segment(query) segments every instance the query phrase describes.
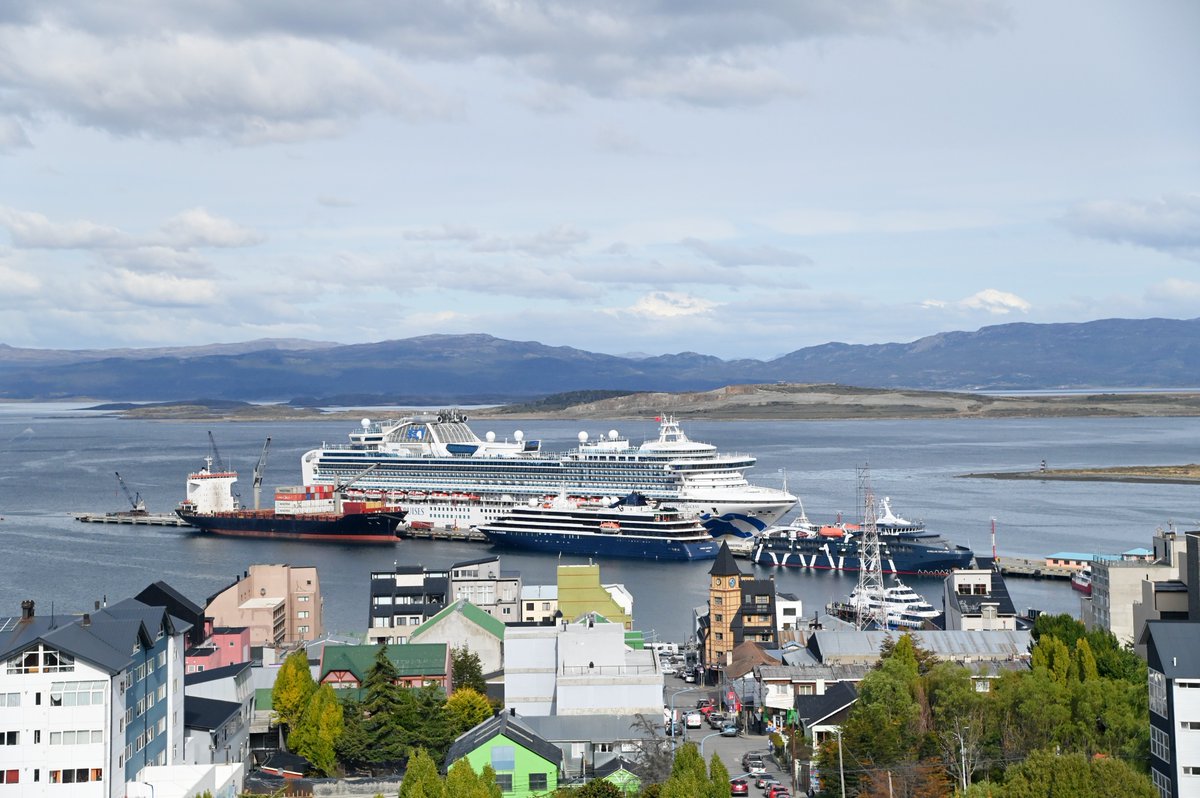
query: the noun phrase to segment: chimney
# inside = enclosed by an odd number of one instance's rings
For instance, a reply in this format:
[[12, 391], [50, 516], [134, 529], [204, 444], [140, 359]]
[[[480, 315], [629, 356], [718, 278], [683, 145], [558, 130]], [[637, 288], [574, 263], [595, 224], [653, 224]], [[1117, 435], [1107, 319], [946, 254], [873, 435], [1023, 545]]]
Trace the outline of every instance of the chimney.
[[89, 627], [91, 622], [91, 617], [89, 613], [83, 613], [81, 622], [81, 626], [85, 628]]
[[21, 608], [22, 612], [21, 621], [29, 621], [33, 619], [34, 615], [34, 608], [35, 604], [33, 600], [28, 599], [21, 602]]

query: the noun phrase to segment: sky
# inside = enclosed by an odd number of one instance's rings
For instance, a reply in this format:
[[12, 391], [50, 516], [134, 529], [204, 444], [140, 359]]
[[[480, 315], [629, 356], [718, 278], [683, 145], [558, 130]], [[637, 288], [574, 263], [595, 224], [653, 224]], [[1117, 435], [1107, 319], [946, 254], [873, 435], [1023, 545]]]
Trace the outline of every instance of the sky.
[[47, 349], [195, 345], [275, 338], [360, 343], [435, 334], [479, 333], [614, 354], [684, 352], [764, 359], [825, 342], [883, 343], [1012, 322], [1080, 322], [1103, 318], [1200, 318], [1200, 2], [1090, 0], [768, 0], [739, 3], [710, 0], [424, 0], [406, 3], [312, 0], [6, 0], [0, 6], [0, 344]]

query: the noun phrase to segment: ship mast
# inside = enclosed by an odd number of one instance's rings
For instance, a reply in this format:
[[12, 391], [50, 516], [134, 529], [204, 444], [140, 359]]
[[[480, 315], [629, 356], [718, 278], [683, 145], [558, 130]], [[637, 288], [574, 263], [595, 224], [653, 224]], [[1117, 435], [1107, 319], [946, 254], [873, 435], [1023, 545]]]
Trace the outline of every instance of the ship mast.
[[[855, 627], [860, 630], [866, 629], [873, 621], [877, 629], [888, 629], [887, 608], [882, 600], [885, 595], [880, 554], [880, 545], [876, 523], [875, 501], [870, 482], [869, 465], [858, 470], [859, 486], [863, 496], [863, 521], [859, 537], [859, 579], [857, 593], [860, 599], [856, 606]], [[870, 596], [876, 598], [874, 602], [869, 601]]]

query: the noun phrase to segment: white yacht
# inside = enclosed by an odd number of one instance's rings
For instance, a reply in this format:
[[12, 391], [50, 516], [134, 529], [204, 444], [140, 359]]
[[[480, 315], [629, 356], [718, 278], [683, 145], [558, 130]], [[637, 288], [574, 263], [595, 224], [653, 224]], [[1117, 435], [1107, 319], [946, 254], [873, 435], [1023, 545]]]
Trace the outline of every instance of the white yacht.
[[861, 586], [856, 586], [846, 601], [833, 602], [826, 606], [829, 614], [848, 620], [853, 620], [861, 615], [868, 616], [872, 614], [871, 610], [882, 606], [886, 612], [888, 628], [922, 628], [929, 620], [938, 616], [940, 612], [923, 597], [898, 579], [894, 577], [893, 584], [884, 588], [882, 594], [875, 592], [864, 592]]
[[635, 492], [698, 518], [714, 537], [750, 537], [774, 523], [796, 504], [796, 497], [783, 490], [749, 484], [743, 473], [757, 462], [752, 455], [719, 453], [714, 445], [690, 440], [673, 417], [659, 417], [659, 436], [636, 446], [613, 430], [591, 441], [585, 431], [578, 434], [578, 447], [559, 454], [543, 453], [540, 441], [527, 439], [519, 429], [510, 440], [500, 441], [490, 432], [480, 439], [468, 425], [465, 414], [452, 410], [381, 423], [364, 420], [347, 445], [327, 445], [303, 454], [301, 464], [304, 484], [334, 484], [372, 468], [355, 482], [355, 490], [386, 493], [388, 503], [404, 510], [411, 524], [466, 528], [486, 524], [533, 500], [549, 500], [561, 492], [580, 499], [601, 499]]

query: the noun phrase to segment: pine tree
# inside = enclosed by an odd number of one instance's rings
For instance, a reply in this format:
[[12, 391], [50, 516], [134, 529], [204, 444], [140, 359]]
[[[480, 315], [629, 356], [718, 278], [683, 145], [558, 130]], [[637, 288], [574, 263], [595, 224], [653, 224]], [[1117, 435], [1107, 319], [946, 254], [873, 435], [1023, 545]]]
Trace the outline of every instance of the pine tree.
[[445, 785], [439, 776], [437, 765], [424, 749], [417, 749], [410, 758], [399, 791], [399, 798], [450, 798]]
[[709, 762], [709, 779], [711, 785], [709, 795], [713, 798], [731, 798], [730, 774], [715, 751]]
[[470, 651], [467, 646], [452, 648], [452, 683], [455, 690], [464, 688], [471, 689], [486, 696], [486, 683], [483, 677], [481, 661], [478, 655]]
[[363, 703], [363, 709], [366, 715], [364, 726], [366, 737], [369, 742], [368, 761], [375, 763], [399, 762], [408, 751], [409, 736], [402, 722], [407, 700], [407, 690], [397, 684], [399, 676], [394, 664], [388, 656], [386, 644], [380, 644], [373, 663], [364, 680], [366, 694]]

